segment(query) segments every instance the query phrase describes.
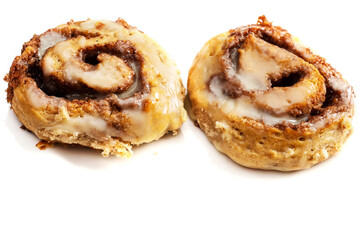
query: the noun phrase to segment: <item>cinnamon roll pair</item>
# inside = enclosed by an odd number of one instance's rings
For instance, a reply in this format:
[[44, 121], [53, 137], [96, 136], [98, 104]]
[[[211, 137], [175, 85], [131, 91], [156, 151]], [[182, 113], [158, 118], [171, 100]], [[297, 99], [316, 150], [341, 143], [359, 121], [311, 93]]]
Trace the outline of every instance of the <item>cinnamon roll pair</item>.
[[[354, 94], [352, 88], [333, 67], [295, 40], [285, 29], [271, 25], [263, 15], [256, 24], [237, 28], [221, 34], [209, 40], [196, 56], [188, 75], [188, 91], [193, 118], [219, 151], [223, 152], [236, 162], [246, 167], [286, 171], [304, 169], [324, 160], [339, 150], [351, 130]], [[175, 64], [156, 42], [140, 31], [120, 19], [114, 22], [89, 20], [64, 24], [34, 37], [24, 45], [20, 56], [16, 57], [5, 79], [8, 83], [7, 99], [15, 113], [24, 126], [44, 141], [77, 144], [101, 150], [104, 156], [111, 154], [126, 157], [131, 155], [131, 146], [157, 140], [168, 132], [176, 133], [186, 119], [186, 112], [183, 106], [185, 91]]]

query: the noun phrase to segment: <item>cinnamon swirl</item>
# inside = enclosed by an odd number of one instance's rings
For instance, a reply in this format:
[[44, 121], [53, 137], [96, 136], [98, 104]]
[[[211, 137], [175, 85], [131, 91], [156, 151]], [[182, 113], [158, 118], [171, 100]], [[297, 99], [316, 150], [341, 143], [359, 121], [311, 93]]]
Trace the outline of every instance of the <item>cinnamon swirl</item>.
[[285, 30], [280, 27], [274, 26], [262, 15], [256, 24], [240, 27], [218, 35], [208, 41], [197, 55], [189, 72], [188, 83], [188, 90], [193, 114], [198, 124], [218, 150], [224, 153], [236, 162], [244, 166], [252, 168], [286, 171], [305, 169], [326, 159], [339, 150], [351, 131], [351, 123], [354, 107], [353, 102], [354, 96], [353, 89], [342, 76], [321, 57], [314, 54], [300, 43]]
[[41, 139], [51, 142], [60, 142], [70, 144], [78, 144], [101, 150], [104, 156], [111, 154], [127, 157], [131, 155], [131, 146], [149, 142], [158, 139], [168, 132], [176, 132], [186, 119], [186, 113], [183, 107], [184, 91], [178, 70], [165, 52], [156, 42], [140, 31], [129, 25], [122, 18], [114, 22], [90, 20], [76, 22], [72, 21], [49, 30], [40, 35], [36, 35], [28, 42], [24, 44], [21, 55], [16, 57], [5, 79], [8, 83], [7, 99], [16, 115], [26, 128], [33, 132]]

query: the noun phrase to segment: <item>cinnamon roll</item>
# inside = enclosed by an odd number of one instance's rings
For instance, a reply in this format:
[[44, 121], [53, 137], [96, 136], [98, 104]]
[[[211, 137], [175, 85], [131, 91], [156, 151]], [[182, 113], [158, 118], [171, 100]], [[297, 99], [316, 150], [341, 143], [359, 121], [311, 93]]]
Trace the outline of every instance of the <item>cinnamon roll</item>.
[[240, 27], [218, 35], [208, 41], [197, 55], [189, 72], [188, 81], [188, 90], [194, 118], [216, 148], [241, 165], [252, 168], [285, 171], [305, 169], [328, 158], [340, 149], [352, 129], [351, 123], [354, 109], [354, 96], [353, 89], [341, 75], [321, 57], [313, 53], [285, 30], [280, 27], [274, 26], [262, 15], [256, 24]]
[[7, 99], [16, 115], [28, 130], [32, 131], [42, 140], [72, 144], [78, 144], [101, 150], [104, 156], [111, 154], [127, 157], [131, 155], [131, 146], [156, 140], [168, 132], [176, 133], [186, 119], [186, 112], [183, 107], [184, 91], [179, 72], [174, 63], [167, 54], [156, 42], [140, 31], [129, 25], [122, 18], [114, 22], [90, 20], [76, 22], [72, 21], [49, 30], [40, 35], [36, 35], [28, 42], [24, 44], [21, 55], [16, 57], [5, 79], [8, 83]]

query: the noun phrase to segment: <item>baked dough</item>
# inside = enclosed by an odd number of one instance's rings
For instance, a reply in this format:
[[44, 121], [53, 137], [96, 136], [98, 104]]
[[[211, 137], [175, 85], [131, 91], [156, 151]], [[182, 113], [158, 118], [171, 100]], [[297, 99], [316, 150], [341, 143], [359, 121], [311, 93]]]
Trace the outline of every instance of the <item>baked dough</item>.
[[70, 144], [78, 144], [101, 150], [104, 156], [111, 154], [126, 157], [131, 156], [131, 146], [149, 142], [156, 140], [168, 132], [176, 133], [186, 119], [186, 112], [183, 107], [184, 89], [180, 77], [179, 72], [174, 63], [167, 54], [156, 42], [121, 19], [114, 21], [100, 21], [90, 20], [76, 22], [72, 21], [49, 30], [40, 35], [36, 35], [28, 42], [24, 44], [21, 55], [16, 57], [5, 79], [8, 83], [7, 99], [16, 115], [28, 130], [32, 131], [41, 139], [51, 142], [58, 142]]
[[325, 59], [314, 54], [282, 28], [273, 25], [262, 15], [256, 24], [240, 27], [218, 35], [208, 41], [197, 55], [189, 72], [188, 81], [188, 92], [194, 118], [216, 148], [241, 165], [252, 168], [272, 170], [289, 171], [305, 169], [326, 159], [338, 151], [351, 131], [351, 122], [354, 108], [353, 104], [354, 94], [352, 88], [333, 67], [326, 63]]

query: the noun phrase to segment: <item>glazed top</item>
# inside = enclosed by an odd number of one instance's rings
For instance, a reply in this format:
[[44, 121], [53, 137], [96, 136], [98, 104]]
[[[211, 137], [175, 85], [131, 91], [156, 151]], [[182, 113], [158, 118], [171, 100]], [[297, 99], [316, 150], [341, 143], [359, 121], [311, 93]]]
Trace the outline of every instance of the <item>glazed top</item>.
[[346, 114], [351, 117], [353, 113], [353, 103], [354, 95], [352, 87], [344, 80], [340, 74], [321, 57], [314, 54], [299, 42], [285, 30], [270, 23], [265, 17], [261, 16], [256, 24], [240, 27], [218, 35], [207, 42], [196, 57], [189, 73], [188, 89], [192, 88], [189, 96], [198, 100], [200, 107], [209, 104], [215, 106], [222, 112], [235, 117], [253, 119], [268, 126], [280, 129], [288, 128], [304, 131], [315, 131]]
[[5, 78], [9, 83], [8, 92], [8, 101], [12, 103], [14, 97], [25, 97], [24, 104], [41, 114], [41, 121], [32, 123], [39, 128], [53, 129], [61, 131], [72, 131], [85, 132], [87, 126], [89, 133], [93, 132], [95, 138], [118, 137], [133, 144], [138, 144], [160, 138], [166, 132], [178, 129], [186, 118], [186, 113], [183, 107], [184, 89], [181, 81], [179, 72], [174, 63], [167, 54], [154, 40], [121, 19], [114, 21], [90, 20], [76, 22], [72, 21], [49, 30], [40, 35], [36, 35], [28, 42], [24, 44], [21, 55], [15, 58], [9, 74]]

